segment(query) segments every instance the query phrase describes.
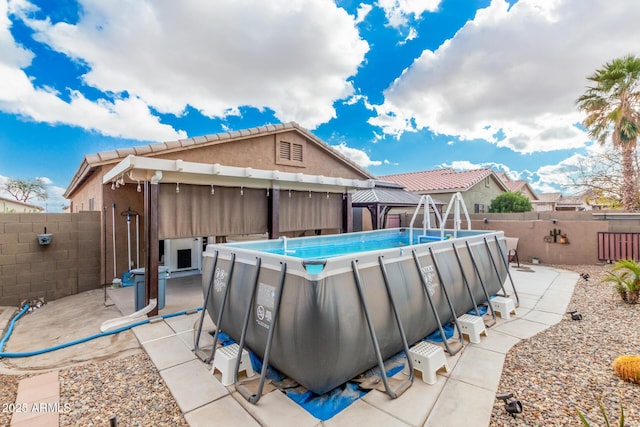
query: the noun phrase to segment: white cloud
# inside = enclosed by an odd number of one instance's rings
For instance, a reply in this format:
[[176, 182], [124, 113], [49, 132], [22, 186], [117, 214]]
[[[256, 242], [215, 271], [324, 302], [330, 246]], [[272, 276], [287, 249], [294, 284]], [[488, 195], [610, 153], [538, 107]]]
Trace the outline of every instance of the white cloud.
[[331, 147], [346, 157], [353, 161], [361, 167], [365, 168], [371, 166], [378, 166], [382, 164], [382, 161], [371, 160], [366, 152], [358, 149], [349, 147], [343, 141], [339, 144]]
[[[120, 0], [107, 2], [80, 0], [82, 11], [78, 24], [29, 19], [25, 13], [23, 19], [35, 32], [36, 39], [86, 65], [89, 70], [83, 77], [85, 83], [105, 93], [117, 94], [115, 102], [106, 105], [94, 103], [93, 122], [106, 122], [118, 132], [122, 130], [109, 118], [131, 113], [136, 117], [129, 121], [138, 123], [139, 118], [148, 118], [147, 105], [162, 113], [182, 114], [189, 105], [210, 117], [223, 117], [237, 112], [238, 106], [251, 106], [261, 109], [271, 108], [280, 121], [296, 121], [310, 129], [335, 117], [334, 101], [352, 96], [354, 90], [348, 79], [356, 73], [369, 47], [359, 36], [354, 18], [329, 0], [288, 0], [217, 2], [186, 0], [178, 2], [149, 2]], [[86, 101], [77, 94], [78, 102]]]
[[408, 25], [409, 19], [417, 19], [425, 12], [436, 12], [442, 0], [378, 0], [377, 5], [383, 9], [386, 17], [390, 26], [397, 28], [403, 27]]
[[0, 0], [0, 50], [4, 53], [0, 58], [0, 110], [25, 117], [36, 121], [54, 124], [66, 124], [102, 133], [103, 135], [144, 140], [175, 139], [187, 136], [185, 132], [173, 130], [170, 126], [161, 124], [157, 117], [153, 116], [148, 107], [135, 97], [111, 100], [105, 98], [94, 101], [90, 101], [77, 91], [70, 89], [71, 101], [64, 101], [56, 90], [46, 87], [37, 88], [33, 84], [31, 77], [23, 70], [30, 65], [34, 54], [17, 45], [9, 30], [11, 23], [7, 13], [23, 15], [31, 10], [33, 6], [24, 1], [7, 3]]
[[355, 21], [356, 25], [364, 21], [373, 8], [373, 6], [369, 4], [365, 4], [363, 3], [358, 7], [357, 11], [357, 15]]
[[427, 50], [386, 89], [384, 103], [376, 107], [378, 115], [369, 122], [381, 128], [385, 134], [399, 137], [402, 133], [428, 129], [435, 133], [456, 136], [462, 140], [483, 139], [522, 153], [581, 147], [589, 137], [574, 125], [582, 120], [574, 102], [585, 90], [587, 83], [586, 77], [613, 58], [637, 51], [636, 17], [640, 15], [640, 2], [609, 2], [605, 0], [556, 0], [550, 1], [522, 0], [510, 7], [504, 0], [493, 0], [489, 7], [479, 11], [474, 18], [434, 52]]
[[476, 163], [466, 160], [460, 160], [449, 163], [444, 163], [439, 166], [446, 168], [452, 168], [459, 171], [466, 170], [472, 170], [484, 168], [488, 168], [492, 169], [497, 172], [505, 172], [509, 173], [509, 176], [513, 176], [510, 168], [506, 164], [493, 162], [486, 162]]

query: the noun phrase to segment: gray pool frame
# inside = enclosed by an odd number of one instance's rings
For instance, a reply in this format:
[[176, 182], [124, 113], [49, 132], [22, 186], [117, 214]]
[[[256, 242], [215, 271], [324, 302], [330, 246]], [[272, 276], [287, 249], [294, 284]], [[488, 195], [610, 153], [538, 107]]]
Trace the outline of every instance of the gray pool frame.
[[[504, 285], [509, 275], [505, 238], [502, 231], [445, 231], [456, 238], [311, 260], [266, 252], [287, 243], [289, 248], [316, 243], [342, 245], [355, 239], [363, 240], [411, 232], [407, 227], [336, 235], [208, 245], [204, 254], [202, 279], [207, 313], [217, 326], [216, 337], [221, 330], [277, 370], [317, 394], [323, 394], [375, 366], [381, 366], [383, 361], [438, 330], [443, 333], [441, 326], [486, 303], [494, 320], [496, 316], [488, 299], [500, 291], [507, 296]], [[257, 393], [250, 392], [237, 381], [238, 365], [234, 376], [236, 388], [248, 400], [255, 403], [260, 398], [268, 364], [264, 364]], [[392, 390], [383, 374], [384, 383], [390, 396], [395, 397], [404, 391], [410, 383]], [[445, 340], [446, 351], [453, 353]], [[512, 291], [517, 294], [511, 279]], [[441, 235], [437, 229], [432, 235]]]

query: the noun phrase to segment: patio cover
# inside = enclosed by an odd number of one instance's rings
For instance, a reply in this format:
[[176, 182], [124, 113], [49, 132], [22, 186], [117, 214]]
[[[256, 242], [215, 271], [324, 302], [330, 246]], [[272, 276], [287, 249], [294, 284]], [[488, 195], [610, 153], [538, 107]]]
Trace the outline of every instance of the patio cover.
[[[160, 238], [187, 237], [214, 235], [222, 226], [241, 235], [264, 231], [270, 221], [278, 231], [280, 222], [297, 220], [295, 226], [304, 227], [308, 224], [303, 221], [318, 220], [318, 213], [311, 212], [320, 208], [344, 206], [344, 199], [351, 201], [351, 193], [358, 189], [373, 188], [373, 180], [361, 180], [239, 167], [136, 156], [130, 154], [103, 176], [103, 184], [111, 184], [113, 188], [128, 184], [145, 183], [144, 206], [146, 258], [144, 265], [147, 272], [145, 276], [148, 298], [157, 298], [158, 242]], [[336, 215], [327, 215], [320, 218], [328, 228], [335, 226]], [[160, 191], [160, 183], [164, 188], [173, 183], [176, 188], [169, 191]], [[242, 197], [230, 193], [234, 187]], [[265, 195], [267, 191], [272, 192], [269, 201]], [[178, 199], [176, 195], [183, 195], [187, 198]], [[281, 190], [288, 195], [280, 197]], [[212, 196], [217, 197], [216, 202], [212, 202]], [[310, 198], [313, 192], [316, 198]]]

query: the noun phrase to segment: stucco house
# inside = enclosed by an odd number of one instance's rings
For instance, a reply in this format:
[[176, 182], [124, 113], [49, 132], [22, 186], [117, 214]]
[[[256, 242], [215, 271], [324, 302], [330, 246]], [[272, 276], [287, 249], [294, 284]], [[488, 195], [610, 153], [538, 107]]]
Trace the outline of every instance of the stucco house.
[[469, 213], [484, 213], [488, 211], [492, 199], [509, 190], [504, 183], [492, 169], [486, 168], [473, 170], [457, 171], [449, 168], [390, 175], [377, 177], [381, 180], [398, 183], [407, 190], [421, 195], [428, 194], [448, 204], [454, 193], [461, 192], [466, 208]]
[[525, 180], [512, 180], [506, 173], [502, 172], [497, 172], [496, 175], [500, 177], [505, 185], [509, 189], [508, 191], [520, 193], [529, 199], [532, 203], [537, 200], [538, 200], [538, 196], [533, 189], [529, 183]]
[[538, 195], [538, 200], [532, 202], [535, 212], [556, 211], [581, 211], [600, 210], [603, 206], [597, 204], [591, 205], [586, 196], [564, 196], [560, 193], [542, 193]]
[[[202, 252], [207, 243], [250, 238], [273, 238], [311, 234], [348, 232], [352, 230], [352, 194], [356, 189], [372, 187], [373, 176], [296, 123], [286, 123], [91, 154], [84, 158], [64, 194], [71, 202], [70, 211], [102, 211], [102, 278], [106, 284], [132, 268], [149, 265], [153, 273], [153, 263], [164, 265], [174, 272], [198, 272], [201, 267]], [[147, 254], [144, 245], [145, 240], [151, 242]]]
[[37, 213], [45, 211], [42, 207], [19, 201], [2, 197], [0, 195], [0, 213]]

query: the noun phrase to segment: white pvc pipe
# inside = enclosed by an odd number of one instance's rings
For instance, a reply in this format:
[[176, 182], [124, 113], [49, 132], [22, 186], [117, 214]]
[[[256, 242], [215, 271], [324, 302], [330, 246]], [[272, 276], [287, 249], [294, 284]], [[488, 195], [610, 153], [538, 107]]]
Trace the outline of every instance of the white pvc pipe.
[[117, 278], [116, 251], [116, 242], [115, 221], [115, 203], [112, 203], [112, 232], [113, 260], [113, 264], [114, 278]]
[[139, 253], [140, 255], [139, 244], [139, 214], [136, 214], [136, 268], [139, 268], [140, 264]]
[[130, 233], [131, 235], [130, 229], [130, 225], [131, 221], [129, 212], [127, 212], [127, 239], [128, 259], [127, 263], [128, 265], [128, 270], [132, 269], [131, 268], [131, 238]]

